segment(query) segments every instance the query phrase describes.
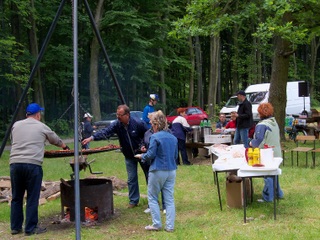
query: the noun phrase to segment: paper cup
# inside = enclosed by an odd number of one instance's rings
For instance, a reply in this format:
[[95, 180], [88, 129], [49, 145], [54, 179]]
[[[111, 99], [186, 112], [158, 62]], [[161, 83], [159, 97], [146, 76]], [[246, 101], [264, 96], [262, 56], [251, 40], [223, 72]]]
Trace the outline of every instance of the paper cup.
[[260, 149], [260, 160], [261, 164], [262, 164], [266, 167], [271, 167], [275, 164], [274, 163], [273, 148], [269, 148], [265, 149]]

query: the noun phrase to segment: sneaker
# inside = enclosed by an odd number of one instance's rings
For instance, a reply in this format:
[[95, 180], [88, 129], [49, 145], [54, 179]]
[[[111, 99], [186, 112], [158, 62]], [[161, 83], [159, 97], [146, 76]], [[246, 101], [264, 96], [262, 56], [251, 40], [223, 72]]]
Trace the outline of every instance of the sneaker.
[[147, 214], [151, 212], [150, 208], [148, 208], [144, 210], [145, 211], [143, 212]]
[[166, 214], [166, 209], [164, 209], [163, 212], [163, 214]]
[[263, 199], [257, 199], [257, 202], [262, 203], [266, 201]]
[[145, 227], [145, 230], [150, 231], [158, 231], [162, 228], [158, 228], [151, 225], [149, 225]]
[[22, 233], [22, 229], [17, 230], [13, 229], [15, 230], [11, 230], [11, 234], [14, 235]]
[[28, 233], [26, 232], [25, 231], [25, 236], [30, 236], [34, 234], [41, 234], [46, 232], [48, 230], [46, 228], [36, 227], [33, 231]]
[[169, 229], [165, 228], [165, 231], [168, 232], [173, 232], [175, 230], [173, 229]]
[[127, 207], [128, 208], [134, 208], [138, 206], [138, 204], [131, 204], [129, 203]]

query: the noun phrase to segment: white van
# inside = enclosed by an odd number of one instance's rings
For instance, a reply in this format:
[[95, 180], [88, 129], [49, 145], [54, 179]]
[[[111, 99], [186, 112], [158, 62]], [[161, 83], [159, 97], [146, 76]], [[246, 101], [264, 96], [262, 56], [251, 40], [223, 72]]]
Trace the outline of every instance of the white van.
[[[287, 82], [287, 97], [286, 114], [289, 115], [295, 114], [298, 115], [305, 111], [309, 114], [310, 112], [310, 96], [306, 97], [299, 97], [299, 82], [303, 81], [296, 81], [294, 82]], [[245, 91], [247, 98], [252, 104], [252, 109], [253, 117], [254, 121], [260, 121], [259, 115], [257, 109], [260, 103], [268, 102], [269, 95], [269, 91], [270, 83], [264, 83], [258, 84], [248, 86]], [[228, 119], [230, 118], [230, 113], [233, 111], [237, 111], [238, 107], [237, 102], [238, 101], [236, 96], [232, 96], [227, 102], [225, 106], [220, 110], [220, 113], [225, 113]]]

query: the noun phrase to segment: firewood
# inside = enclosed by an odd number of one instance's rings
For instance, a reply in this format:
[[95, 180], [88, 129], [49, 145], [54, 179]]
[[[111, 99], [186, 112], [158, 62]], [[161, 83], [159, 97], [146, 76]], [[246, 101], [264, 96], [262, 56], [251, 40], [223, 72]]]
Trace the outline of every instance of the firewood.
[[9, 180], [0, 180], [0, 188], [11, 188], [11, 181]]
[[48, 202], [47, 201], [45, 198], [40, 198], [39, 201], [39, 205], [43, 205]]
[[54, 194], [60, 191], [60, 185], [58, 184], [53, 184], [52, 186], [48, 187], [47, 186], [47, 190], [42, 192], [41, 191], [40, 198], [45, 198], [45, 199]]
[[47, 201], [51, 201], [56, 199], [60, 197], [61, 193], [60, 191], [52, 195], [47, 198]]

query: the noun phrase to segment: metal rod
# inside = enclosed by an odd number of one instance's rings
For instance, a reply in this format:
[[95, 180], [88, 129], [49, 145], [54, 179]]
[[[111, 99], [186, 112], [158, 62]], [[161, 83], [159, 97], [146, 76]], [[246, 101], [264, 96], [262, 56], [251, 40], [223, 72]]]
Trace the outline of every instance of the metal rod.
[[110, 72], [112, 78], [117, 90], [118, 94], [119, 97], [122, 103], [122, 104], [126, 104], [126, 103], [121, 90], [114, 72], [110, 61], [107, 53], [103, 42], [100, 34], [97, 28], [93, 15], [91, 11], [88, 3], [87, 0], [84, 0], [86, 10], [89, 16], [90, 21], [93, 28], [96, 36], [102, 49], [104, 56]]
[[62, 0], [56, 14], [54, 19], [50, 27], [41, 49], [34, 65], [30, 75], [29, 78], [28, 82], [21, 96], [17, 105], [10, 124], [8, 127], [0, 149], [0, 159], [1, 157], [7, 141], [9, 137], [11, 130], [17, 116], [19, 110], [23, 102], [32, 83], [34, 75], [38, 69], [38, 68], [43, 56], [49, 41], [56, 26], [66, 0]]
[[80, 201], [79, 166], [79, 153], [78, 130], [79, 124], [78, 117], [79, 113], [78, 82], [78, 16], [77, 12], [78, 8], [78, 0], [74, 0], [73, 3], [73, 52], [74, 60], [73, 58], [74, 68], [74, 75], [73, 73], [74, 81], [74, 120], [75, 118], [74, 125], [74, 159], [75, 167], [74, 165], [75, 183], [75, 215], [76, 235], [76, 239], [79, 240], [81, 239], [80, 228], [81, 230], [80, 219]]

